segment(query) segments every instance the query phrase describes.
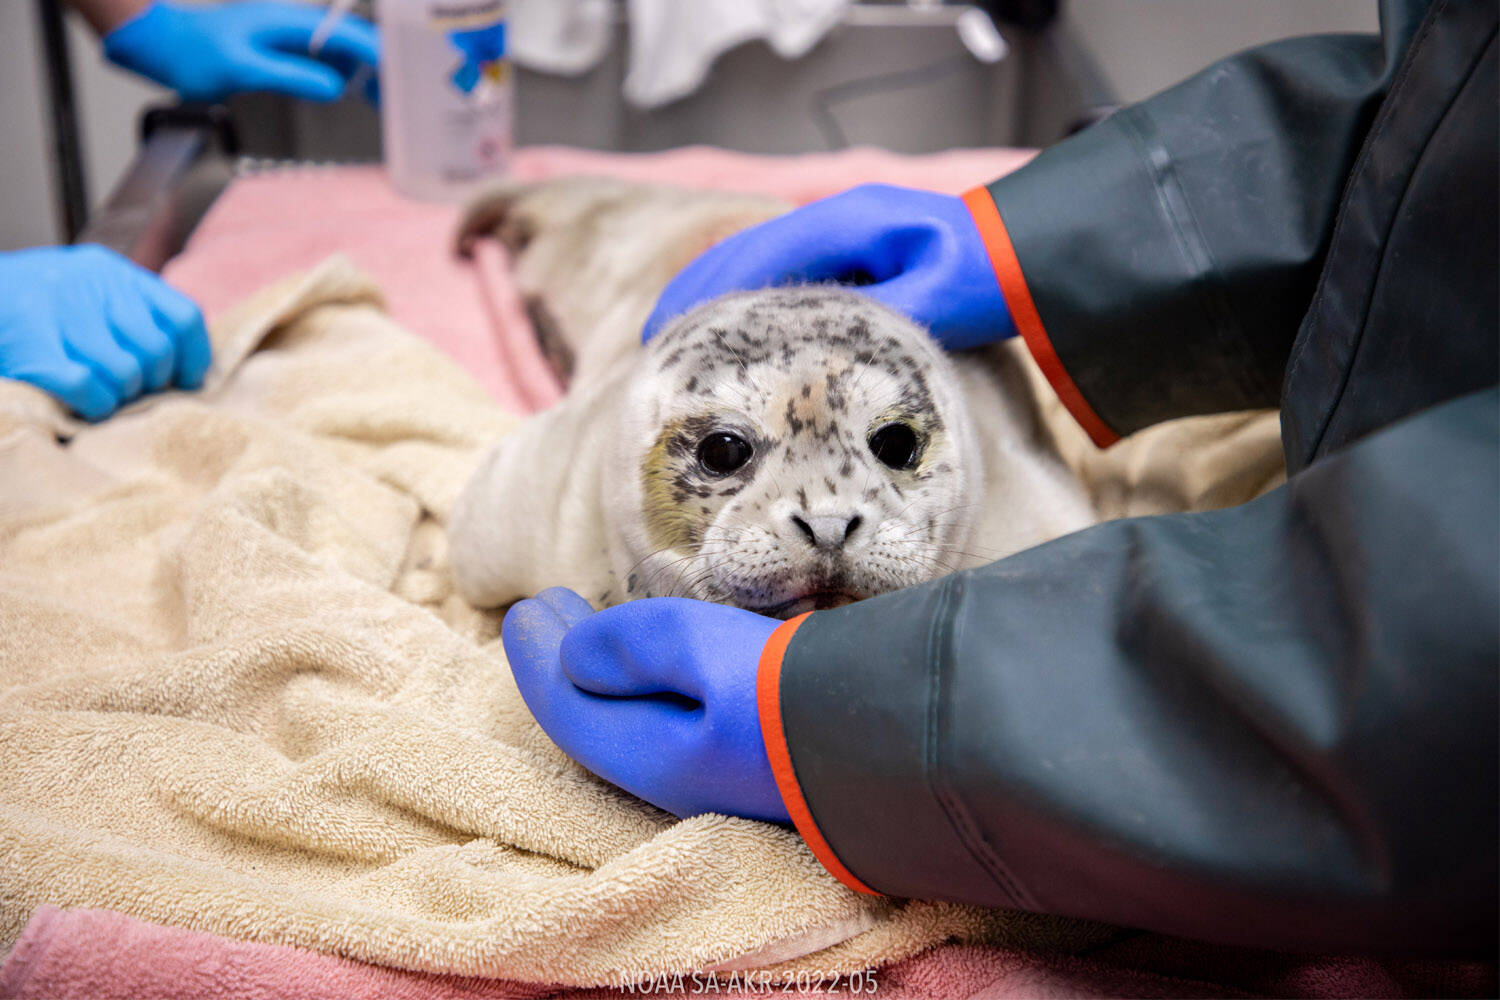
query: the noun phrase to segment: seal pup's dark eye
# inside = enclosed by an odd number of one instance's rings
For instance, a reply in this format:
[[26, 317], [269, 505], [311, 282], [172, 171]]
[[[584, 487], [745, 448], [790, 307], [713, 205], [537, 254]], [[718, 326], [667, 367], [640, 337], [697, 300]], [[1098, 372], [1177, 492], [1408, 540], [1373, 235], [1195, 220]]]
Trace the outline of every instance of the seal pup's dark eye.
[[751, 445], [742, 438], [734, 434], [725, 432], [715, 432], [704, 438], [699, 444], [697, 450], [697, 457], [700, 464], [705, 470], [715, 475], [727, 475], [743, 467], [749, 460], [752, 454]]
[[893, 469], [906, 470], [914, 466], [919, 455], [919, 439], [917, 433], [910, 425], [899, 422], [893, 422], [880, 427], [868, 438], [868, 444], [875, 457], [885, 465]]

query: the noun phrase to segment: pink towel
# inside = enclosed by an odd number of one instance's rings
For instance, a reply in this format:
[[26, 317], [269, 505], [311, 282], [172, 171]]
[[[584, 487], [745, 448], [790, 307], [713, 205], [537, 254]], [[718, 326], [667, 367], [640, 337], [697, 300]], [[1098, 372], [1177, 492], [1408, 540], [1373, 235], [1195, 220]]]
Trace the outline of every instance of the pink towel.
[[[385, 288], [391, 314], [406, 327], [429, 340], [475, 376], [502, 406], [514, 412], [532, 412], [556, 399], [560, 390], [539, 352], [506, 269], [503, 249], [486, 242], [473, 264], [454, 257], [448, 247], [458, 208], [410, 201], [397, 196], [378, 167], [294, 167], [238, 178], [218, 199], [166, 273], [169, 280], [200, 303], [210, 317], [286, 272], [312, 266], [332, 252], [344, 251]], [[1032, 155], [1027, 151], [992, 149], [909, 156], [868, 149], [790, 157], [764, 157], [699, 147], [649, 154], [612, 154], [540, 146], [517, 152], [514, 175], [530, 181], [577, 173], [766, 194], [801, 203], [865, 182], [885, 182], [958, 193], [1013, 169]]]
[[[23, 1000], [100, 1000], [151, 997], [163, 1000], [382, 997], [397, 1000], [537, 1000], [543, 997], [602, 1000], [644, 995], [630, 990], [555, 990], [551, 987], [392, 970], [296, 948], [232, 941], [197, 932], [154, 925], [103, 910], [64, 911], [45, 906], [37, 911], [0, 971], [0, 998]], [[1149, 935], [1129, 935], [1124, 942], [1082, 958], [1040, 956], [1004, 949], [953, 945], [936, 948], [878, 972], [872, 995], [889, 1000], [956, 1000], [973, 997], [1238, 997], [1242, 996], [1357, 997], [1483, 997], [1496, 995], [1495, 967], [1484, 963], [1313, 958], [1212, 946]], [[685, 979], [675, 994], [672, 981], [656, 981], [651, 996], [708, 996], [703, 983]], [[851, 984], [847, 981], [790, 995], [850, 996]], [[716, 995], [766, 995], [727, 987]], [[871, 983], [861, 978], [854, 984], [868, 994]]]
[[955, 150], [932, 154], [905, 155], [865, 146], [837, 152], [778, 156], [760, 156], [695, 145], [658, 153], [620, 154], [556, 147], [536, 147], [517, 153], [514, 175], [530, 181], [570, 174], [613, 176], [629, 180], [768, 195], [801, 204], [865, 183], [884, 183], [958, 194], [1010, 172], [1033, 156], [1033, 150], [995, 148]]
[[[390, 313], [409, 329], [434, 343], [474, 376], [508, 410], [525, 413], [555, 397], [557, 390], [546, 367], [530, 365], [530, 329], [502, 266], [460, 260], [448, 251], [457, 208], [407, 201], [394, 193], [377, 167], [310, 167], [287, 169], [237, 178], [216, 201], [181, 253], [163, 270], [168, 281], [198, 301], [210, 319], [256, 290], [289, 273], [311, 267], [332, 253], [343, 252], [381, 283]], [[497, 247], [485, 251], [490, 259], [502, 253]]]
[[533, 1000], [553, 994], [550, 987], [399, 971], [291, 947], [241, 942], [178, 928], [163, 927], [104, 910], [63, 911], [47, 905], [37, 910], [0, 970], [0, 998], [7, 1000], [194, 1000], [212, 998], [255, 1000], [386, 998], [394, 1000]]

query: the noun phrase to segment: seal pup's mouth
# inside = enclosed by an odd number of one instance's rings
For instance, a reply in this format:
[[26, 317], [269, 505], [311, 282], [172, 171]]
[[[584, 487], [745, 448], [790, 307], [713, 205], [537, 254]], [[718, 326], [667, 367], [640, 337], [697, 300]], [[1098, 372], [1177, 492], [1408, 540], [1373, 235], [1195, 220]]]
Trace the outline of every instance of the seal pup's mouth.
[[811, 591], [774, 605], [757, 607], [749, 607], [745, 609], [773, 618], [788, 619], [809, 611], [825, 610], [844, 606], [863, 599], [866, 595], [843, 589]]

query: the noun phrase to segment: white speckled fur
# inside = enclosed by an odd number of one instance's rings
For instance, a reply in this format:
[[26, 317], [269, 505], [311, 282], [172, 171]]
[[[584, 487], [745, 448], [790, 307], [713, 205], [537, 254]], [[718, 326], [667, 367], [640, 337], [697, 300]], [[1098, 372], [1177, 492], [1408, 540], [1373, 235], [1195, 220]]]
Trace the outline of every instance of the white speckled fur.
[[[574, 377], [566, 400], [495, 444], [466, 488], [449, 524], [456, 582], [471, 604], [494, 607], [561, 583], [599, 603], [666, 594], [710, 599], [787, 615], [806, 608], [802, 595], [839, 591], [866, 597], [987, 561], [1096, 521], [1083, 487], [1057, 457], [1035, 418], [1032, 388], [1010, 346], [949, 358], [916, 325], [857, 293], [820, 285], [728, 295], [675, 321], [642, 350], [637, 331], [667, 278], [705, 244], [781, 209], [773, 202], [602, 181], [571, 181], [500, 191], [472, 207], [464, 234], [497, 229], [519, 255], [517, 275], [528, 302], [572, 356]], [[755, 455], [743, 471], [726, 478], [705, 477], [688, 452], [705, 429], [722, 426], [755, 441]], [[915, 469], [893, 471], [874, 459], [866, 439], [882, 423], [904, 414], [924, 427], [926, 446]], [[833, 552], [809, 545], [790, 517], [861, 517], [847, 541]], [[655, 447], [674, 496], [674, 531], [656, 530], [643, 483]], [[690, 428], [683, 440], [665, 445], [664, 428]]]
[[[866, 597], [930, 578], [965, 551], [980, 500], [976, 435], [961, 398], [952, 365], [919, 327], [856, 293], [824, 286], [743, 293], [719, 299], [674, 322], [649, 344], [636, 362], [621, 409], [621, 429], [603, 478], [616, 580], [624, 580], [626, 596], [687, 595], [762, 610], [777, 608], [811, 592], [842, 591]], [[666, 549], [650, 537], [640, 472], [662, 428], [711, 415], [713, 427], [736, 431], [756, 444], [752, 463], [740, 474], [717, 478], [698, 473], [690, 451], [673, 468], [685, 486], [707, 494], [686, 504], [703, 535], [701, 545]], [[904, 411], [932, 424], [932, 437], [916, 469], [901, 472], [881, 465], [866, 443], [870, 434], [900, 412], [914, 393], [921, 403]], [[831, 551], [808, 544], [792, 518], [861, 519], [846, 543]]]

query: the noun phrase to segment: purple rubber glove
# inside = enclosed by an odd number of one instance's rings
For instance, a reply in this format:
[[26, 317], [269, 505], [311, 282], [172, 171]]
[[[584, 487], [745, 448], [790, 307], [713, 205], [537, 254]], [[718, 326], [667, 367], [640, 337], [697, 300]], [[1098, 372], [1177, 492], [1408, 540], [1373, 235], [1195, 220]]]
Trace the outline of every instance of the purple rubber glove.
[[503, 643], [520, 692], [540, 725], [561, 749], [598, 776], [678, 816], [712, 812], [780, 822], [790, 821], [769, 766], [755, 697], [760, 651], [780, 621], [718, 604], [678, 598], [642, 599], [597, 612], [582, 598], [566, 588], [551, 588], [510, 608], [503, 625]]
[[960, 197], [883, 185], [864, 185], [803, 207], [735, 235], [710, 248], [671, 280], [646, 323], [643, 338], [649, 340], [671, 319], [725, 293], [796, 283], [831, 281], [862, 285], [860, 290], [926, 327], [948, 349], [967, 348], [1013, 336], [1017, 330], [1000, 290], [986, 247], [966, 205]]
[[0, 254], [0, 363], [0, 376], [27, 381], [47, 391], [86, 419], [100, 420], [141, 394], [174, 384], [188, 389], [199, 387], [210, 364], [210, 347], [202, 315], [194, 303], [153, 274], [116, 253], [94, 244], [68, 247], [45, 247]]
[[378, 34], [370, 23], [351, 14], [340, 18], [316, 57], [308, 53], [313, 32], [326, 11], [320, 6], [275, 0], [238, 0], [209, 4], [177, 4], [160, 0], [103, 37], [104, 52], [109, 61], [171, 88], [187, 100], [213, 102], [238, 92], [268, 91], [316, 101], [333, 101], [341, 95], [349, 79], [361, 65], [377, 66], [379, 58]]

